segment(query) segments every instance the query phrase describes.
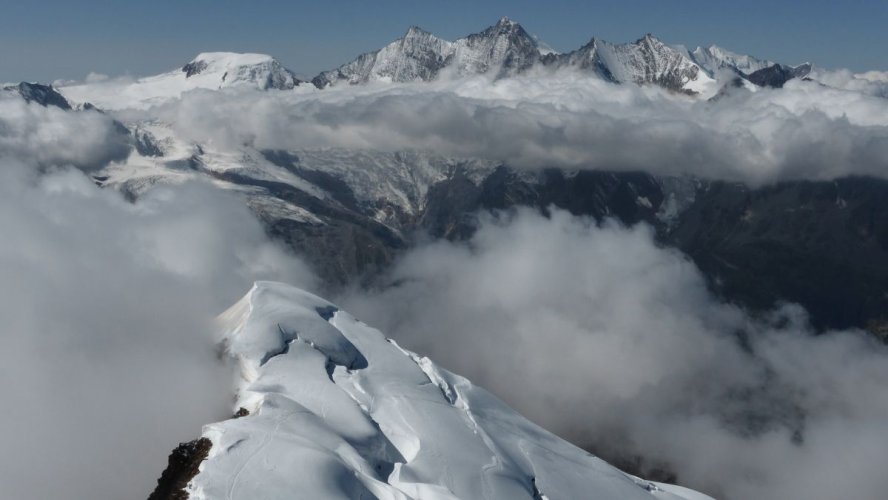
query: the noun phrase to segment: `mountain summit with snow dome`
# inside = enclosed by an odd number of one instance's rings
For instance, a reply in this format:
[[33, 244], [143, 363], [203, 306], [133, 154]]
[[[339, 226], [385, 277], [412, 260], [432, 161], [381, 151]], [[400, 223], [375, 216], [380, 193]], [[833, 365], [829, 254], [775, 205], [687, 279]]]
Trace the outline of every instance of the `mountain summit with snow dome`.
[[274, 282], [258, 282], [242, 299], [219, 317], [220, 340], [225, 356], [237, 366], [236, 417], [204, 426], [202, 438], [178, 447], [151, 498], [232, 499], [341, 499], [374, 498], [388, 500], [522, 499], [711, 500], [708, 496], [677, 486], [646, 481], [624, 473], [525, 419], [487, 391], [407, 350], [329, 302], [294, 287]]
[[223, 52], [199, 53], [194, 59], [180, 67], [162, 74], [129, 80], [98, 81], [64, 87], [64, 95], [74, 101], [89, 102], [101, 108], [113, 109], [126, 108], [145, 108], [179, 98], [185, 92], [196, 90], [215, 90], [244, 88], [263, 90], [292, 90], [303, 82], [273, 57], [263, 54]]

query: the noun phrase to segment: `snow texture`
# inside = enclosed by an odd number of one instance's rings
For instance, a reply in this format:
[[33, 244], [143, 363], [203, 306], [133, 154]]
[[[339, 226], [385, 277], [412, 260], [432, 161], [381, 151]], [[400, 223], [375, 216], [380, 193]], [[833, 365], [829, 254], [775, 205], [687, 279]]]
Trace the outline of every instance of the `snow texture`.
[[772, 61], [762, 60], [746, 55], [737, 54], [715, 45], [712, 45], [706, 48], [698, 47], [690, 54], [694, 61], [701, 67], [713, 75], [725, 69], [734, 70], [743, 74], [747, 75], [776, 64]]
[[236, 407], [248, 410], [250, 415], [205, 426], [203, 436], [214, 442], [208, 457], [187, 489], [193, 499], [308, 498], [452, 499], [589, 498], [630, 500], [655, 498], [704, 500], [709, 497], [677, 487], [649, 482], [628, 475], [529, 422], [486, 391], [401, 347], [330, 303], [301, 290], [280, 283], [258, 282], [243, 299], [220, 316], [222, 344], [239, 369]]
[[319, 89], [340, 83], [359, 84], [371, 82], [407, 82], [430, 81], [440, 77], [459, 77], [481, 74], [491, 74], [497, 78], [508, 77], [535, 67], [571, 67], [589, 70], [594, 74], [617, 83], [655, 84], [674, 90], [712, 94], [715, 80], [695, 63], [688, 51], [680, 47], [668, 46], [649, 34], [634, 43], [614, 44], [594, 39], [584, 47], [566, 54], [559, 54], [546, 44], [530, 34], [519, 24], [503, 17], [498, 23], [483, 31], [451, 42], [437, 37], [416, 27], [411, 27], [403, 37], [376, 51], [363, 54], [353, 61], [334, 70], [323, 72], [312, 81]]
[[302, 83], [291, 72], [270, 56], [262, 54], [219, 52], [202, 53], [181, 68], [162, 74], [129, 81], [113, 80], [87, 83], [65, 87], [62, 91], [67, 98], [80, 102], [88, 102], [105, 109], [143, 109], [178, 98], [185, 92], [197, 89], [218, 90], [228, 88], [251, 88], [263, 90], [290, 90]]

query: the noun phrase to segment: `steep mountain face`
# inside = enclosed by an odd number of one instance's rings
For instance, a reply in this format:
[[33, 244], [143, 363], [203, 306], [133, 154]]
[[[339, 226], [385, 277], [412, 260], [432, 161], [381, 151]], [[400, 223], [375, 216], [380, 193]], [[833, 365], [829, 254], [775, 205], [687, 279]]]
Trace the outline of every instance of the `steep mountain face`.
[[404, 82], [431, 81], [445, 65], [452, 50], [452, 43], [437, 37], [416, 27], [411, 27], [403, 38], [397, 40], [377, 51], [363, 54], [353, 61], [335, 70], [323, 72], [313, 79], [312, 83], [320, 89], [336, 83], [343, 82], [351, 84], [359, 84], [374, 81]]
[[649, 34], [635, 42], [624, 44], [614, 44], [594, 38], [588, 43], [575, 51], [555, 57], [550, 57], [545, 60], [547, 64], [558, 67], [568, 67], [590, 72], [615, 83], [649, 84], [658, 85], [673, 91], [711, 94], [715, 89], [715, 80], [695, 62], [683, 48], [670, 46]]
[[271, 56], [261, 54], [214, 52], [201, 54], [181, 68], [162, 74], [130, 81], [112, 80], [65, 87], [63, 93], [74, 101], [91, 103], [105, 109], [144, 108], [178, 98], [185, 92], [196, 89], [216, 90], [226, 88], [248, 87], [263, 90], [289, 90], [303, 83]]
[[507, 209], [516, 206], [531, 206], [545, 212], [551, 205], [600, 220], [610, 217], [628, 225], [642, 222], [655, 227], [660, 242], [685, 252], [706, 275], [713, 290], [724, 299], [747, 307], [753, 311], [767, 311], [786, 300], [804, 305], [816, 328], [862, 328], [888, 340], [888, 298], [883, 292], [888, 286], [888, 181], [869, 178], [845, 178], [830, 182], [789, 182], [753, 189], [740, 184], [703, 181], [687, 177], [665, 178], [638, 173], [543, 170], [537, 178], [502, 166], [476, 186], [450, 179], [432, 187], [420, 225], [435, 236], [458, 240], [470, 237], [478, 225], [474, 215], [479, 211]]
[[436, 366], [433, 361], [403, 349], [394, 342], [323, 299], [283, 284], [262, 282], [219, 318], [224, 355], [236, 364], [240, 375], [236, 404], [238, 417], [205, 426], [201, 438], [176, 450], [157, 488], [180, 488], [173, 494], [194, 499], [310, 498], [449, 499], [570, 499], [574, 498], [704, 500], [710, 497], [680, 487], [651, 482], [627, 475], [526, 420], [489, 393], [464, 378]]
[[845, 178], [830, 182], [793, 182], [755, 189], [736, 184], [718, 182], [707, 184], [697, 191], [695, 200], [671, 230], [665, 233], [665, 239], [687, 253], [710, 279], [722, 295], [754, 308], [767, 308], [783, 299], [800, 303], [809, 311], [815, 326], [844, 328], [853, 327], [865, 328], [885, 338], [888, 324], [888, 297], [883, 293], [888, 287], [888, 181], [868, 178]]
[[749, 81], [761, 87], [781, 88], [790, 80], [798, 78], [804, 78], [808, 76], [812, 69], [812, 65], [808, 63], [796, 66], [791, 66], [775, 64], [751, 73], [746, 77]]
[[535, 67], [564, 68], [579, 68], [616, 83], [655, 84], [672, 90], [696, 93], [706, 91], [713, 81], [689, 56], [685, 50], [668, 46], [650, 34], [633, 43], [616, 45], [594, 39], [584, 47], [566, 54], [558, 54], [532, 36], [519, 24], [504, 17], [498, 23], [483, 31], [451, 42], [436, 37], [415, 27], [410, 29], [404, 37], [377, 51], [364, 54], [353, 61], [335, 70], [324, 72], [311, 81], [318, 87], [322, 88], [339, 83], [357, 84], [371, 82], [412, 82], [433, 80], [441, 75], [458, 76], [492, 74], [497, 78], [507, 77]]
[[888, 287], [888, 182], [875, 179], [840, 179], [835, 182], [793, 182], [753, 189], [737, 184], [711, 182], [685, 177], [658, 177], [643, 173], [513, 169], [495, 162], [417, 152], [382, 152], [353, 150], [243, 151], [233, 154], [179, 141], [166, 126], [156, 124], [141, 124], [133, 130], [135, 149], [128, 160], [95, 173], [96, 182], [135, 199], [156, 185], [196, 178], [212, 179], [217, 185], [240, 195], [266, 226], [270, 234], [303, 256], [332, 289], [354, 282], [373, 283], [414, 243], [416, 232], [453, 240], [468, 239], [476, 230], [478, 212], [528, 206], [544, 211], [551, 205], [600, 220], [609, 217], [628, 225], [644, 223], [654, 226], [662, 243], [676, 247], [690, 256], [722, 297], [755, 310], [767, 310], [783, 300], [805, 305], [817, 327], [861, 327], [877, 333], [886, 330], [888, 302], [880, 291]]
[[712, 75], [716, 74], [720, 71], [727, 69], [743, 75], [748, 75], [775, 64], [774, 62], [759, 59], [746, 55], [737, 54], [722, 48], [714, 45], [705, 48], [701, 47], [697, 47], [691, 54], [693, 61]]
[[545, 62], [550, 65], [558, 67], [569, 67], [592, 73], [608, 81], [616, 83], [617, 79], [611, 72], [606, 62], [600, 57], [599, 53], [602, 47], [608, 43], [593, 37], [589, 43], [574, 51], [564, 54], [545, 58]]
[[66, 110], [71, 110], [72, 108], [69, 102], [52, 86], [35, 83], [22, 82], [17, 85], [3, 87], [1, 91], [17, 94], [27, 102], [32, 102], [44, 106], [54, 106]]
[[537, 41], [519, 24], [504, 17], [497, 24], [477, 34], [470, 35], [455, 42], [453, 46], [453, 52], [448, 63], [454, 67], [457, 75], [466, 75], [487, 73], [496, 70], [498, 78], [528, 69], [539, 61], [541, 54]]
[[446, 67], [455, 76], [482, 74], [495, 70], [498, 76], [503, 76], [527, 69], [538, 61], [540, 53], [536, 40], [518, 24], [503, 17], [497, 24], [479, 33], [470, 35], [452, 42], [441, 39], [416, 27], [411, 27], [404, 36], [379, 50], [361, 55], [355, 60], [335, 70], [323, 72], [311, 81], [319, 88], [339, 83], [357, 84], [371, 82], [410, 82], [435, 80]]
[[704, 71], [688, 57], [686, 51], [667, 45], [652, 35], [648, 34], [633, 43], [616, 45], [607, 43], [596, 44], [595, 55], [607, 69], [614, 80], [620, 83], [655, 84], [671, 90], [698, 93], [702, 92], [715, 83]]
[[776, 82], [805, 76], [810, 70], [810, 66], [791, 67], [731, 52], [715, 45], [706, 48], [698, 47], [692, 53], [680, 46], [671, 46], [649, 34], [634, 42], [622, 44], [614, 44], [595, 38], [579, 49], [561, 54], [531, 35], [520, 24], [503, 17], [499, 22], [483, 31], [451, 42], [437, 37], [416, 27], [411, 27], [405, 36], [376, 51], [363, 54], [353, 61], [334, 70], [322, 72], [311, 81], [319, 88], [340, 84], [361, 84], [371, 82], [410, 82], [431, 81], [443, 75], [454, 77], [489, 73], [498, 78], [508, 77], [535, 67], [554, 69], [572, 68], [581, 70], [615, 83], [625, 83], [658, 85], [673, 91], [711, 96], [717, 91], [714, 77], [723, 70], [731, 71], [759, 86], [776, 86]]

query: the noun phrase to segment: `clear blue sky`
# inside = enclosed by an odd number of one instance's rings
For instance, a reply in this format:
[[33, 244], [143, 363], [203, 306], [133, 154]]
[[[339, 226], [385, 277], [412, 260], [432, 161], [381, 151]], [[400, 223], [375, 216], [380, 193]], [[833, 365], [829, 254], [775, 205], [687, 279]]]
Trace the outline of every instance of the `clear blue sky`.
[[845, 67], [855, 70], [888, 69], [888, 0], [799, 0], [791, 2], [780, 0], [701, 1], [695, 0], [552, 1], [467, 1], [323, 0], [299, 1], [269, 0], [240, 1], [218, 0], [43, 0], [36, 2], [0, 0], [0, 82], [27, 80], [48, 81], [63, 78], [81, 79], [89, 72], [141, 75], [153, 74], [180, 66], [202, 51], [233, 51], [270, 53], [299, 75], [308, 76], [338, 65], [401, 36], [407, 27], [414, 24], [451, 39], [482, 29], [506, 14], [562, 52], [578, 47], [594, 35], [613, 42], [631, 41], [650, 31], [667, 42], [692, 46], [716, 43], [728, 49], [788, 63], [808, 61], [830, 68]]

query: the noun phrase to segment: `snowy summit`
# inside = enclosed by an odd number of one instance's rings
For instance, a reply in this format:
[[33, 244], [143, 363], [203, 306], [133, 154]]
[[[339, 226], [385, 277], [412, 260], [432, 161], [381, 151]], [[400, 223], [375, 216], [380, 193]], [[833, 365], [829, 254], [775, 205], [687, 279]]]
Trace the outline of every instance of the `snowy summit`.
[[178, 98], [185, 92], [196, 89], [214, 90], [243, 87], [264, 90], [290, 90], [302, 83], [294, 74], [269, 55], [247, 53], [211, 52], [200, 54], [182, 67], [159, 75], [141, 78], [131, 82], [122, 82], [115, 80], [64, 87], [64, 94], [69, 98], [79, 102], [89, 102], [103, 108], [114, 109], [127, 107], [144, 108]]
[[673, 499], [703, 500], [710, 498], [684, 488], [645, 481], [626, 474], [531, 423], [488, 392], [403, 348], [332, 304], [299, 289], [278, 283], [258, 282], [244, 298], [220, 316], [224, 351], [237, 364], [239, 377], [236, 407], [240, 417], [205, 426], [203, 440], [212, 444], [186, 490], [192, 499], [226, 499], [355, 498], [452, 500], [457, 499]]

